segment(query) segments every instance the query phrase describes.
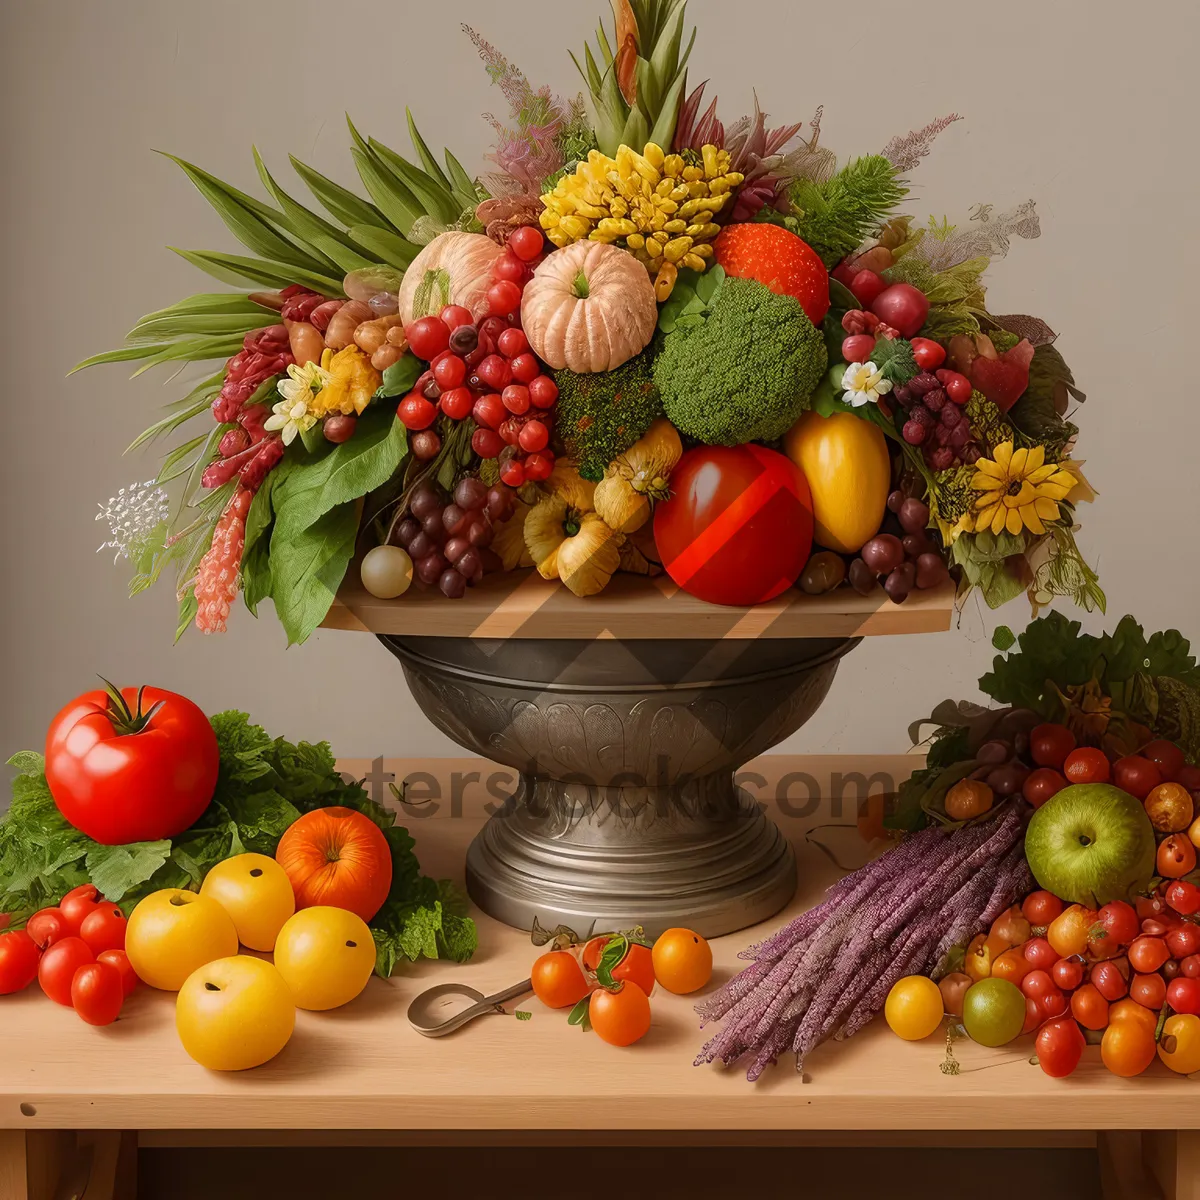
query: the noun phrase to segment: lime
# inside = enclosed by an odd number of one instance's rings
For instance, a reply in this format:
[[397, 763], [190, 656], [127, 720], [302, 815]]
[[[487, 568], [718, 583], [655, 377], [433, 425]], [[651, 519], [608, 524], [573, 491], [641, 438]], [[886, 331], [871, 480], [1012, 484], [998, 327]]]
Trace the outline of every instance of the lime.
[[910, 975], [902, 978], [895, 983], [889, 993], [885, 1005], [885, 1018], [892, 1031], [905, 1040], [920, 1040], [932, 1034], [940, 1025], [943, 1015], [943, 999], [939, 988], [930, 978], [920, 975]]
[[963, 1025], [968, 1035], [977, 1043], [991, 1047], [997, 1047], [1007, 1044], [1020, 1034], [1025, 1021], [1026, 1011], [1025, 997], [1017, 986], [1007, 980], [996, 978], [986, 978], [974, 984], [966, 991], [963, 1001]]

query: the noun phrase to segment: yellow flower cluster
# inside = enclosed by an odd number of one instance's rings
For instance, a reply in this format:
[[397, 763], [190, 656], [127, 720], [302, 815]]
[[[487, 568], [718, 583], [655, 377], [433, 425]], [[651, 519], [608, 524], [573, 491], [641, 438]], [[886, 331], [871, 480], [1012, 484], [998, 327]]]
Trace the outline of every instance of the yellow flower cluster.
[[694, 166], [678, 154], [667, 155], [659, 145], [648, 143], [641, 154], [622, 144], [614, 160], [594, 149], [574, 173], [563, 177], [552, 191], [541, 198], [545, 207], [539, 220], [548, 238], [559, 248], [584, 239], [619, 245], [633, 253], [654, 277], [659, 301], [669, 297], [680, 266], [703, 272], [714, 255], [711, 243], [721, 229], [714, 219], [744, 180], [743, 174], [731, 170], [728, 152], [706, 144]]

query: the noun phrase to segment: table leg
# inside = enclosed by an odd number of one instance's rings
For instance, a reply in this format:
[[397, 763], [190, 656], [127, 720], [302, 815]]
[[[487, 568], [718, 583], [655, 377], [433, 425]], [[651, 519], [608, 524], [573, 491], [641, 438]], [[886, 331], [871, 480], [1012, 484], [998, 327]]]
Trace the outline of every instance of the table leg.
[[1149, 1170], [1159, 1185], [1166, 1200], [1200, 1200], [1200, 1130], [1169, 1131], [1148, 1131], [1143, 1134], [1143, 1156]]
[[136, 1200], [137, 1134], [115, 1131], [95, 1131], [76, 1134], [65, 1131], [43, 1130], [2, 1130], [0, 1134], [0, 1200]]
[[1150, 1174], [1143, 1158], [1142, 1136], [1136, 1131], [1101, 1131], [1097, 1136], [1097, 1149], [1103, 1200], [1163, 1200], [1163, 1193]]

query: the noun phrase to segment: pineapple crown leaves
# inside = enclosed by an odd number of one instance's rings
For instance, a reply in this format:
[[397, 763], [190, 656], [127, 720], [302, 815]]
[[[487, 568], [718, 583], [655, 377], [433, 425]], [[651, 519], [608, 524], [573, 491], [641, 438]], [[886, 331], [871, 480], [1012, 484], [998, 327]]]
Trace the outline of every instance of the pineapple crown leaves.
[[[572, 58], [586, 84], [600, 151], [611, 156], [624, 144], [638, 148], [651, 141], [666, 147], [672, 143], [686, 84], [686, 65], [696, 38], [695, 27], [685, 48], [682, 41], [687, 0], [616, 0], [615, 10], [632, 12], [636, 28], [636, 56], [630, 71], [628, 41], [614, 51], [601, 20], [597, 28], [597, 45], [604, 69], [598, 63], [589, 42], [584, 46], [584, 66], [573, 53]], [[622, 90], [621, 82], [625, 82], [628, 97]]]

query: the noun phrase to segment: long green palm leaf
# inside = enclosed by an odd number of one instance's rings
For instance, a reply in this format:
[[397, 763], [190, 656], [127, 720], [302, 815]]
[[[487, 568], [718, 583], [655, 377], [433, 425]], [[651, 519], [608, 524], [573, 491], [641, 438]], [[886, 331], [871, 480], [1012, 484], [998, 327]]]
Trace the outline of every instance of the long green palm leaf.
[[384, 226], [388, 224], [387, 218], [373, 205], [362, 199], [353, 192], [323, 175], [294, 156], [289, 156], [291, 165], [317, 200], [333, 217], [347, 227], [360, 224]]
[[247, 281], [273, 288], [284, 288], [293, 284], [300, 284], [326, 296], [342, 296], [342, 282], [340, 277], [293, 266], [289, 263], [207, 251], [193, 251], [172, 247], [167, 247], [206, 273], [224, 282], [242, 286]]

